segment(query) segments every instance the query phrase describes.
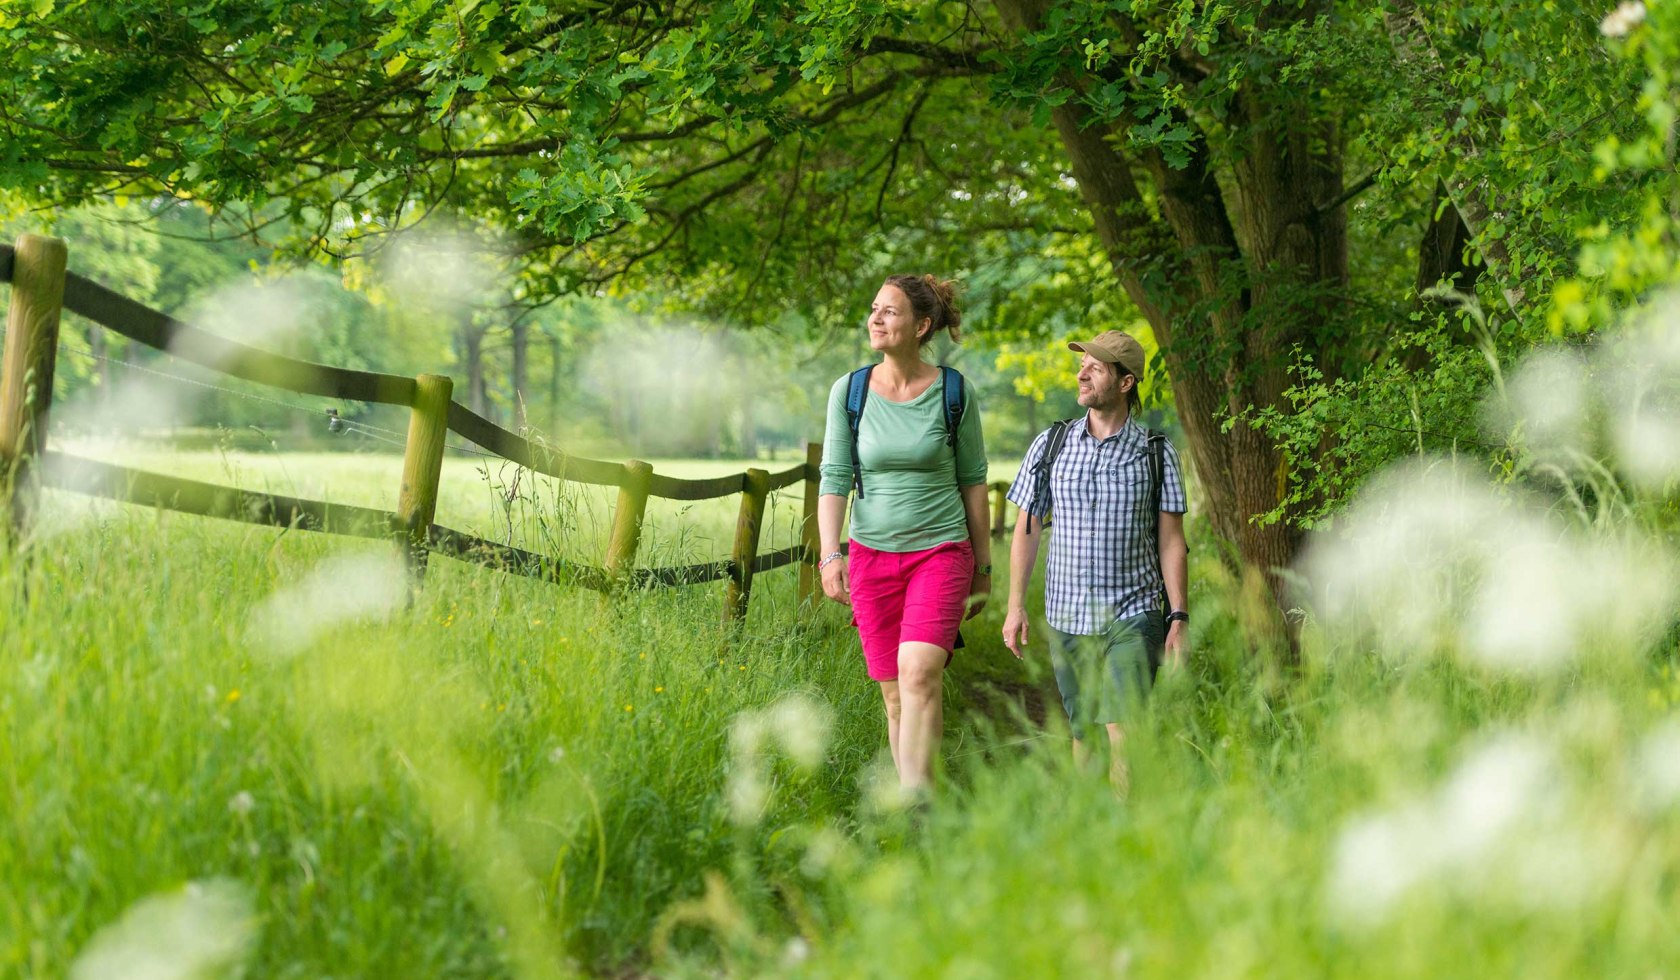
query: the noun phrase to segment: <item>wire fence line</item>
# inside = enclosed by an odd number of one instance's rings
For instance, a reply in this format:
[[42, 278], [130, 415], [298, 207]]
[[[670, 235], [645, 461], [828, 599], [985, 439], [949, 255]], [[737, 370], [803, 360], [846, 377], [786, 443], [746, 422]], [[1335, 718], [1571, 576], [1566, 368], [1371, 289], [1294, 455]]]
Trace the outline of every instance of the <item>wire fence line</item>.
[[[89, 349], [61, 341], [57, 349], [61, 352], [93, 361], [113, 365], [123, 370], [158, 378], [175, 383], [204, 389], [257, 404], [277, 407], [296, 414], [317, 417], [331, 429], [336, 426], [345, 431], [353, 431], [383, 443], [401, 448], [405, 446], [405, 433], [341, 415], [333, 409], [313, 408], [233, 388], [95, 352]], [[487, 458], [501, 458], [497, 454], [450, 442], [445, 447], [453, 452]]]

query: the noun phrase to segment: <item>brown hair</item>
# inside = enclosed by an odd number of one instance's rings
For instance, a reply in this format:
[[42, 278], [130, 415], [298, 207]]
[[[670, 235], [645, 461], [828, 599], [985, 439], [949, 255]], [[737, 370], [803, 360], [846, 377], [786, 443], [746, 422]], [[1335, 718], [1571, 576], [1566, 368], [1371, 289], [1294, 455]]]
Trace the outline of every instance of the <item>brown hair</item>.
[[939, 330], [949, 330], [953, 342], [959, 341], [961, 316], [957, 301], [958, 283], [954, 280], [941, 280], [931, 274], [919, 275], [899, 274], [886, 277], [884, 284], [893, 286], [904, 292], [910, 302], [913, 318], [918, 322], [924, 318], [931, 320], [932, 327], [926, 334], [919, 336], [919, 342], [925, 345]]

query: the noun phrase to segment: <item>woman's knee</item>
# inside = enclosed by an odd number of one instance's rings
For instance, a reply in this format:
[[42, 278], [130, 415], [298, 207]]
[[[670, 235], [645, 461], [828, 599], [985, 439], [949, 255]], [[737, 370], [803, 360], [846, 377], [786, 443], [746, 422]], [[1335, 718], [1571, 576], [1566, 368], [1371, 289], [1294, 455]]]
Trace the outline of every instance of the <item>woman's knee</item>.
[[888, 717], [895, 720], [900, 716], [902, 704], [897, 682], [882, 682], [881, 689], [885, 710]]
[[940, 691], [947, 652], [930, 644], [907, 644], [900, 648], [898, 685], [905, 696], [923, 698], [937, 695]]

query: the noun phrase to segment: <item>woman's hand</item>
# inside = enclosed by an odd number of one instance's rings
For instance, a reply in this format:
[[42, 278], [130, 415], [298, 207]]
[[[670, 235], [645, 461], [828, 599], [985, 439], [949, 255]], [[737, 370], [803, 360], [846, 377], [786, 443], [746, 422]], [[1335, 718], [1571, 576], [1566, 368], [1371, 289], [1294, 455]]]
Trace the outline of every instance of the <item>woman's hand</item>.
[[848, 562], [846, 557], [839, 557], [827, 562], [821, 569], [821, 575], [824, 592], [831, 599], [844, 605], [850, 605]]
[[971, 619], [980, 613], [987, 604], [992, 586], [991, 575], [976, 572], [972, 580], [964, 619]]

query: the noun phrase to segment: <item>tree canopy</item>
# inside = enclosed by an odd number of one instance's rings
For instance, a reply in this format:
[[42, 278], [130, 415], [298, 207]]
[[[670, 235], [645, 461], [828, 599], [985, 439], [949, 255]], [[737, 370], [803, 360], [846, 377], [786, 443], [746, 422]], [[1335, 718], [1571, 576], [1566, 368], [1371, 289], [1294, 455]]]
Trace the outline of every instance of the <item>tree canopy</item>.
[[520, 303], [609, 288], [753, 323], [848, 323], [860, 292], [900, 266], [964, 272], [977, 285], [975, 322], [997, 342], [1061, 333], [1098, 315], [1105, 326], [1143, 321], [1154, 335], [1215, 528], [1246, 564], [1264, 571], [1290, 562], [1303, 524], [1341, 484], [1315, 477], [1310, 464], [1362, 439], [1360, 411], [1312, 412], [1313, 382], [1339, 386], [1340, 405], [1382, 405], [1394, 370], [1429, 387], [1449, 416], [1475, 384], [1463, 307], [1485, 310], [1494, 342], [1531, 342], [1544, 334], [1552, 284], [1574, 274], [1579, 214], [1611, 226], [1631, 220], [1645, 172], [1622, 169], [1607, 181], [1590, 148], [1636, 134], [1641, 65], [1612, 55], [1599, 32], [1599, 10], [1576, 4], [1313, 0], [892, 2], [537, 3], [520, 0], [385, 0], [298, 5], [265, 0], [108, 4], [43, 0], [1, 13], [0, 184], [36, 203], [161, 194], [200, 201], [246, 235], [284, 229], [296, 248], [334, 258], [376, 249], [391, 233], [449, 214], [500, 233]]

